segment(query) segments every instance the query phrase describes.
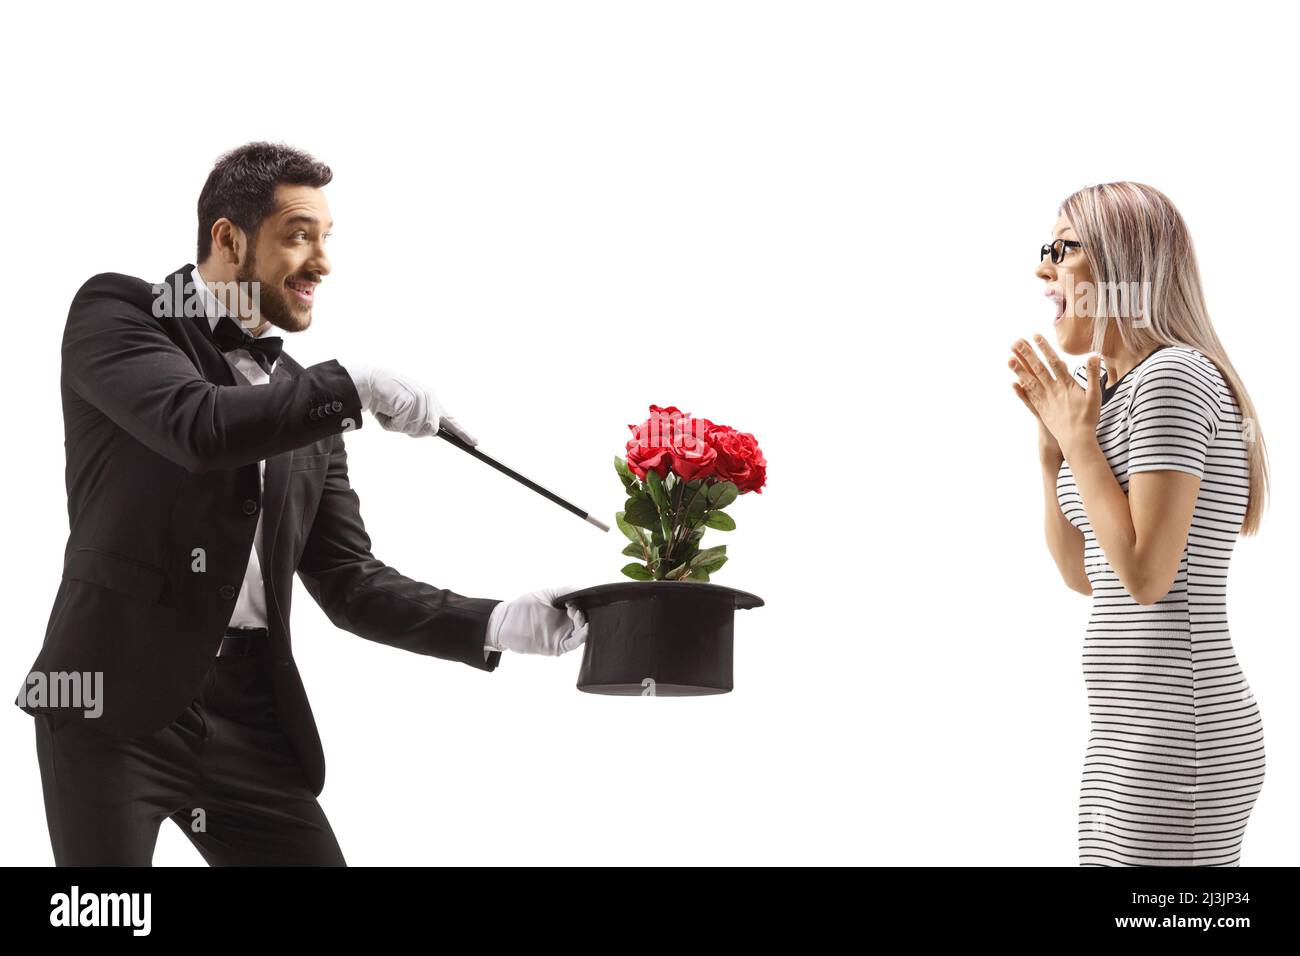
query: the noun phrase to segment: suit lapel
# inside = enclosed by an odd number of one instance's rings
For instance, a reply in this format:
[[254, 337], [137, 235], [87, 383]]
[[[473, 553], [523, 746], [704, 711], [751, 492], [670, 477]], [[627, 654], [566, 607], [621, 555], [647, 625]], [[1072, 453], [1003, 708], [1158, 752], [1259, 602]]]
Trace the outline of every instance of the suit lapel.
[[[289, 463], [292, 456], [292, 451], [270, 456], [266, 461], [263, 485], [263, 574], [268, 606], [268, 626], [274, 621], [280, 624], [281, 633], [287, 633], [287, 622], [283, 621], [274, 587], [274, 558], [287, 492]], [[272, 370], [270, 381], [276, 383], [294, 377], [287, 369], [283, 352]]]
[[228, 366], [237, 384], [253, 387], [251, 383], [239, 368], [229, 353], [222, 352], [222, 357]]

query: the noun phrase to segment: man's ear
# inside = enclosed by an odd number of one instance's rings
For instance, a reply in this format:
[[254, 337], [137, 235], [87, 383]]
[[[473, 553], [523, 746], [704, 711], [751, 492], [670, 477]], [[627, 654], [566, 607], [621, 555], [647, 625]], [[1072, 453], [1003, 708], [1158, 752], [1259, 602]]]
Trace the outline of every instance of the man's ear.
[[248, 240], [242, 229], [227, 218], [223, 217], [215, 222], [213, 226], [213, 246], [218, 251], [222, 261], [227, 264], [237, 266], [241, 264], [247, 254]]

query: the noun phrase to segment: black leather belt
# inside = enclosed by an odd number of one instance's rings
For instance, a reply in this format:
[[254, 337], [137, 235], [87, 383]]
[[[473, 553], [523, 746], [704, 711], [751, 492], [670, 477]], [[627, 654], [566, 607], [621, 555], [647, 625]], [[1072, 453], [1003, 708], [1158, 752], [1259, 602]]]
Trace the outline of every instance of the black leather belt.
[[249, 628], [245, 627], [232, 627], [227, 629], [217, 652], [217, 657], [234, 656], [256, 656], [266, 653], [268, 629], [264, 627]]

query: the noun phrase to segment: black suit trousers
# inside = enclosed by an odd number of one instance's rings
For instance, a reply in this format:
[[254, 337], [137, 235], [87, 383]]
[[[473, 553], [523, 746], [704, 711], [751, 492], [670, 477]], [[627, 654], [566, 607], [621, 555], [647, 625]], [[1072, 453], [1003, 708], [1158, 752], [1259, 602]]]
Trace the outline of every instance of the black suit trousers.
[[209, 865], [346, 865], [334, 833], [276, 719], [266, 658], [255, 656], [218, 656], [197, 697], [174, 722], [154, 733], [133, 737], [112, 736], [94, 728], [94, 719], [69, 719], [42, 713], [35, 716], [36, 742], [48, 825], [56, 866], [150, 866], [160, 826], [166, 818], [178, 825]]

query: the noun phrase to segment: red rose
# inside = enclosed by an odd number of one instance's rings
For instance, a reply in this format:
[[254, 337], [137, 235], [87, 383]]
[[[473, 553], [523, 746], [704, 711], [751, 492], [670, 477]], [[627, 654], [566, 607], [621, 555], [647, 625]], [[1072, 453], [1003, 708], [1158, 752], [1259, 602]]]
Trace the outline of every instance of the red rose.
[[752, 491], [760, 494], [765, 482], [767, 464], [754, 436], [749, 433], [741, 433], [728, 426], [714, 426], [706, 433], [706, 441], [716, 453], [715, 476], [720, 480], [727, 480], [736, 484], [741, 494]]
[[669, 445], [673, 458], [673, 471], [685, 481], [708, 477], [713, 473], [718, 453], [707, 440], [708, 433], [715, 427], [709, 420], [683, 417], [674, 421]]
[[651, 417], [640, 425], [628, 425], [634, 436], [626, 445], [627, 461], [630, 470], [643, 481], [648, 471], [654, 470], [665, 480], [670, 470], [686, 481], [711, 475], [717, 455], [705, 438], [714, 425], [706, 419], [694, 419], [674, 406], [664, 407], [650, 405]]
[[684, 417], [689, 417], [689, 413], [684, 413], [674, 406], [670, 406], [665, 408], [655, 405], [650, 405], [651, 419], [657, 418], [675, 420]]

